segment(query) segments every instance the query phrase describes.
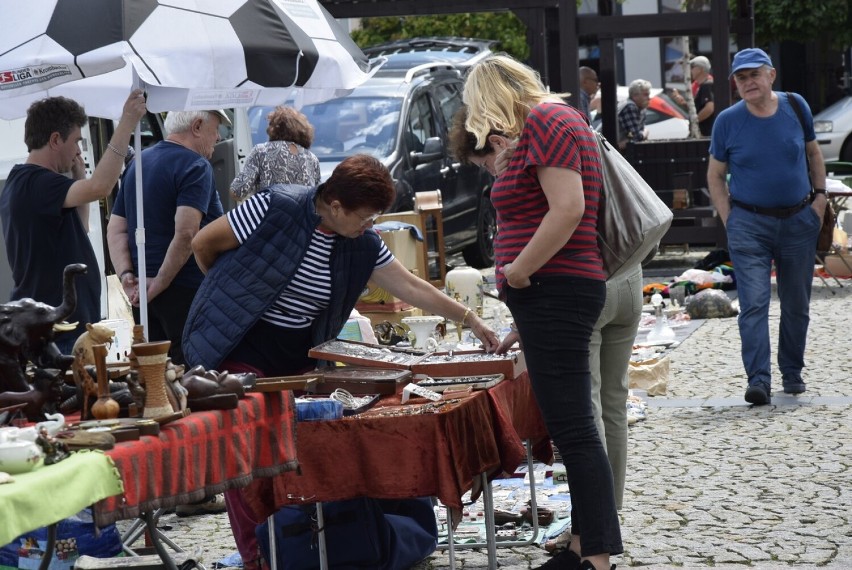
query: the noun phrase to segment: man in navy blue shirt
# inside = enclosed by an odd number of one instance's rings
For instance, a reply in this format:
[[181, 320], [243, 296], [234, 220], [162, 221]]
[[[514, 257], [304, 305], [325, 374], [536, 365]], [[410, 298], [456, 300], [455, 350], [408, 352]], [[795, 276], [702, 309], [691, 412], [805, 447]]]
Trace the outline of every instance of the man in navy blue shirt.
[[[148, 301], [148, 341], [171, 340], [169, 353], [174, 363], [184, 364], [181, 339], [186, 318], [195, 293], [204, 278], [192, 255], [191, 240], [200, 229], [224, 213], [215, 185], [212, 166], [209, 161], [219, 137], [219, 125], [231, 123], [223, 111], [183, 111], [169, 113], [165, 123], [167, 138], [142, 152], [146, 275], [146, 289]], [[108, 245], [111, 259], [125, 291], [134, 307], [134, 314], [139, 322], [138, 255], [135, 237], [137, 226], [135, 160], [127, 167], [107, 228]]]

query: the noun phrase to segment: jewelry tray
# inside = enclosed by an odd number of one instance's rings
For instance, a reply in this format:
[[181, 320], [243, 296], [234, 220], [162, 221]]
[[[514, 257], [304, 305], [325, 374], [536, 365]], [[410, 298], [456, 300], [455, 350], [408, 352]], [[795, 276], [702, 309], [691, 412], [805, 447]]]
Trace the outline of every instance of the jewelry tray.
[[406, 370], [348, 366], [329, 366], [316, 369], [310, 373], [296, 376], [289, 376], [258, 379], [255, 386], [251, 391], [258, 392], [266, 392], [286, 390], [291, 390], [316, 394], [329, 394], [337, 388], [342, 388], [354, 395], [365, 395], [372, 394], [387, 395], [401, 392], [402, 388], [411, 381], [412, 373]]
[[338, 339], [334, 339], [312, 348], [307, 355], [313, 358], [334, 362], [339, 362], [373, 368], [408, 370], [416, 363], [432, 353], [426, 351], [407, 348], [402, 348]]
[[486, 375], [455, 377], [433, 377], [419, 378], [415, 377], [414, 380], [417, 384], [432, 391], [441, 393], [447, 390], [451, 391], [453, 390], [470, 388], [473, 390], [481, 390], [490, 388], [501, 382], [506, 377], [502, 374], [496, 374], [492, 375]]
[[460, 377], [502, 374], [505, 378], [513, 379], [527, 370], [522, 351], [511, 351], [501, 355], [490, 354], [481, 349], [468, 351], [435, 352], [424, 356], [411, 366], [411, 371], [416, 375], [420, 374], [432, 377]]
[[400, 393], [403, 387], [412, 381], [412, 373], [407, 370], [387, 369], [363, 367], [327, 367], [322, 369], [322, 381], [317, 385], [316, 394], [329, 394], [338, 388], [344, 389], [354, 395], [366, 395], [371, 394], [386, 395]]

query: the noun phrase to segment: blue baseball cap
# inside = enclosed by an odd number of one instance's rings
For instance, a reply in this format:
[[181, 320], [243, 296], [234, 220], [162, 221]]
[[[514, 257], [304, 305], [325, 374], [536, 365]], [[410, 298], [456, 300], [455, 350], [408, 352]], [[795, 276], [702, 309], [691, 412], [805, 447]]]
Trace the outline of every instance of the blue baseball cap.
[[731, 72], [729, 77], [731, 77], [738, 71], [742, 69], [754, 69], [766, 65], [772, 68], [772, 63], [770, 58], [762, 49], [756, 48], [747, 48], [736, 53], [733, 59]]

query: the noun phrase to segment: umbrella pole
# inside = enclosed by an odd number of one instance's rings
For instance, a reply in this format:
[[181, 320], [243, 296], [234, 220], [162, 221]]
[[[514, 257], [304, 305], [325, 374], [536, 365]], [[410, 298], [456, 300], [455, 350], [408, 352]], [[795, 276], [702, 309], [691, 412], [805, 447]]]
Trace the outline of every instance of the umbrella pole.
[[135, 235], [138, 263], [138, 275], [140, 322], [143, 328], [145, 338], [149, 339], [147, 303], [147, 277], [146, 268], [144, 215], [141, 136], [141, 123], [137, 123], [134, 135], [134, 146], [136, 161], [135, 176], [137, 225]]

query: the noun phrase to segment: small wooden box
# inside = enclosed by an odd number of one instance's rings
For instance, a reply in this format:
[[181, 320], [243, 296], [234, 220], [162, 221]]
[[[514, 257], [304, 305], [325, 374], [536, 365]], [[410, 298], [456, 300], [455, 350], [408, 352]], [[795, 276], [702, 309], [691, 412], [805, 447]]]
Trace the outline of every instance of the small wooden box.
[[323, 374], [322, 382], [317, 386], [317, 394], [329, 394], [338, 388], [345, 390], [354, 395], [378, 394], [385, 395], [400, 393], [405, 386], [411, 382], [413, 374], [407, 370], [358, 367], [327, 367], [322, 370]]
[[[508, 379], [514, 379], [527, 370], [522, 351], [511, 351], [506, 354], [498, 356], [486, 354], [484, 350], [476, 350], [472, 351], [456, 351], [452, 353], [443, 352], [431, 354], [423, 357], [411, 366], [413, 374], [423, 374], [433, 377], [448, 377], [475, 376], [501, 374]], [[475, 360], [470, 360], [470, 354], [480, 357]]]

